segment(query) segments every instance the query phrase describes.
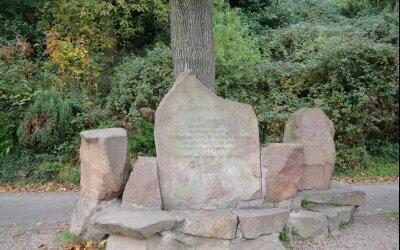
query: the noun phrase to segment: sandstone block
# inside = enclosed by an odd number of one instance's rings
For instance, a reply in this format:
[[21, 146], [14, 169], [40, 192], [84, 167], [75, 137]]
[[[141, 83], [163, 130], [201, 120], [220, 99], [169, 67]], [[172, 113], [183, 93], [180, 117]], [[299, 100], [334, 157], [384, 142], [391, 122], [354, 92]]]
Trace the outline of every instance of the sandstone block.
[[286, 224], [288, 220], [289, 214], [289, 210], [275, 208], [271, 209], [247, 210], [236, 210], [232, 212], [237, 215], [240, 223], [240, 228], [243, 238], [250, 239], [256, 238], [261, 235], [274, 233], [282, 230]]
[[328, 222], [327, 218], [325, 214], [319, 212], [309, 211], [298, 211], [296, 212], [291, 212], [289, 217], [288, 224], [289, 227], [294, 227], [298, 229], [298, 235], [303, 238], [317, 240], [325, 239], [328, 235]]
[[117, 209], [109, 209], [95, 214], [91, 220], [91, 224], [96, 228], [108, 234], [121, 234], [127, 236], [138, 238], [148, 238], [153, 235], [162, 231], [170, 230], [176, 225], [176, 218], [169, 213], [164, 211], [157, 211], [153, 210], [147, 211], [132, 210], [124, 208], [119, 208]]
[[350, 206], [354, 205], [355, 206], [364, 205], [366, 201], [365, 194], [364, 192], [336, 182], [332, 182], [331, 188], [326, 190], [306, 190], [299, 192], [296, 198], [297, 202], [297, 207], [302, 199], [307, 199], [309, 202], [319, 204], [326, 204], [346, 206]]
[[99, 201], [92, 198], [86, 194], [82, 191], [81, 191], [75, 206], [72, 216], [70, 226], [70, 232], [84, 237], [100, 238], [105, 235], [100, 231], [93, 228], [90, 222], [91, 218], [94, 213], [102, 211], [112, 207], [119, 207], [121, 202], [117, 199], [113, 199], [108, 201]]
[[173, 213], [182, 221], [176, 228], [176, 230], [183, 233], [191, 235], [212, 238], [231, 239], [235, 238], [237, 225], [237, 216], [228, 211], [182, 211]]
[[139, 157], [135, 164], [125, 188], [122, 199], [122, 206], [127, 207], [141, 209], [145, 208], [148, 209], [155, 209], [160, 210], [162, 202], [161, 199], [158, 179], [157, 172], [157, 165], [155, 157]]
[[131, 168], [127, 159], [127, 135], [125, 130], [121, 128], [111, 128], [109, 129], [92, 130], [81, 132], [81, 144], [80, 148], [81, 170], [81, 179], [80, 184], [83, 191], [94, 199], [99, 200], [107, 200], [121, 195], [129, 175]]
[[273, 233], [275, 234], [265, 235], [261, 236], [255, 239], [250, 240], [242, 239], [238, 238], [231, 241], [231, 245], [230, 250], [258, 250], [263, 249], [270, 250], [268, 249], [275, 250], [284, 250], [286, 249], [282, 244], [279, 239], [279, 234], [277, 233]]
[[311, 210], [320, 212], [326, 215], [328, 220], [328, 228], [330, 233], [334, 233], [333, 232], [338, 230], [341, 224], [346, 223], [350, 221], [355, 210], [355, 206], [334, 206], [336, 207], [328, 206], [330, 207], [324, 206], [312, 206]]
[[170, 90], [160, 103], [155, 116], [155, 141], [161, 194], [165, 208], [170, 209], [183, 209], [198, 206], [216, 205], [220, 207], [234, 207], [238, 201], [246, 201], [261, 198], [260, 145], [257, 118], [251, 106], [223, 99], [212, 93], [197, 80], [192, 71], [185, 71], [178, 78]]
[[262, 186], [263, 190], [263, 196], [267, 202], [280, 202], [286, 200], [295, 196], [300, 185], [303, 170], [304, 158], [302, 144], [298, 143], [274, 143], [262, 148], [261, 153], [262, 178], [263, 184]]
[[336, 152], [333, 137], [335, 132], [333, 124], [320, 108], [302, 108], [291, 115], [285, 126], [284, 137], [283, 142], [295, 142], [303, 144], [304, 158], [304, 163], [302, 180], [300, 185], [301, 189], [325, 189], [329, 188], [332, 175], [336, 159]]
[[166, 232], [161, 232], [162, 240], [161, 245], [165, 248], [160, 248], [160, 250], [169, 249], [173, 250], [177, 249], [190, 250], [230, 250], [230, 240], [222, 239], [211, 238], [192, 236], [180, 233], [168, 231], [164, 231]]

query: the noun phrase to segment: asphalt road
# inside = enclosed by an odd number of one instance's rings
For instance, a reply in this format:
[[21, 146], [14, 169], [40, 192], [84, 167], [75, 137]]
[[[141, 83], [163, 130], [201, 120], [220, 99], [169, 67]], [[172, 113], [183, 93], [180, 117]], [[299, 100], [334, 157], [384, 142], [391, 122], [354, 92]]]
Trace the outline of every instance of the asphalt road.
[[[71, 192], [67, 193], [16, 193], [0, 194], [0, 225], [15, 224], [42, 223], [52, 223], [69, 221], [78, 195], [76, 192]], [[387, 211], [399, 211], [399, 183], [392, 183], [390, 184], [366, 184], [350, 185], [355, 188], [366, 191], [367, 204], [358, 208], [357, 215], [367, 215], [381, 213]]]
[[78, 192], [67, 192], [63, 193], [12, 193], [0, 194], [0, 225], [11, 224], [45, 223], [52, 223], [65, 221], [69, 221], [78, 196]]
[[381, 184], [365, 184], [349, 185], [357, 189], [362, 190], [366, 193], [366, 206], [360, 206], [357, 211], [355, 215], [369, 215], [384, 212], [399, 211], [399, 183], [387, 183]]

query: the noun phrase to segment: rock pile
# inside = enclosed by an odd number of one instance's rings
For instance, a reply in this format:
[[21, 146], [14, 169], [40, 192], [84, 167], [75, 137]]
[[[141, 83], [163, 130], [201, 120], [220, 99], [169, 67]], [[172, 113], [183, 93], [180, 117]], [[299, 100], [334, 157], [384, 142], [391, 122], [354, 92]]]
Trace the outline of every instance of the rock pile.
[[124, 129], [109, 129], [81, 132], [81, 193], [75, 208], [71, 224], [71, 232], [85, 236], [95, 236], [110, 235], [106, 249], [261, 249], [285, 249], [279, 239], [279, 233], [286, 229], [296, 229], [300, 238], [321, 239], [334, 232], [344, 223], [348, 223], [356, 207], [365, 203], [365, 194], [338, 183], [330, 183], [335, 160], [334, 129], [332, 123], [320, 109], [302, 109], [293, 114], [285, 128], [284, 143], [271, 144], [264, 147], [260, 147], [257, 120], [254, 111], [250, 106], [222, 99], [210, 92], [198, 81], [191, 71], [185, 71], [176, 81], [157, 109], [155, 116], [155, 137], [157, 157], [138, 157], [128, 180], [130, 168], [127, 159], [127, 137]]

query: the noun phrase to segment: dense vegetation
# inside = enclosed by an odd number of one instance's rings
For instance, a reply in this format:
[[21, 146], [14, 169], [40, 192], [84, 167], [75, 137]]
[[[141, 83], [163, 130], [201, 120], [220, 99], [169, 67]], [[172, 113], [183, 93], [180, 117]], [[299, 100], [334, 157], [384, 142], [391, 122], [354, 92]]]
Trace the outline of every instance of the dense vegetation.
[[[173, 82], [171, 53], [169, 45], [168, 2], [161, 0], [74, 0], [62, 1], [40, 0], [17, 0], [13, 1], [0, 1], [0, 182], [65, 181], [77, 182], [79, 178], [78, 155], [80, 130], [118, 126], [124, 127], [129, 132], [129, 148], [131, 155], [155, 155], [153, 133], [154, 110]], [[372, 173], [376, 175], [398, 175], [399, 97], [398, 75], [399, 63], [398, 51], [399, 37], [398, 1], [360, 0], [233, 0], [229, 1], [217, 0], [214, 5], [214, 26], [217, 62], [217, 91], [220, 96], [253, 105], [258, 117], [261, 143], [278, 142], [282, 139], [284, 124], [290, 114], [302, 107], [321, 107], [334, 122], [336, 130], [335, 138], [338, 154], [336, 174]]]

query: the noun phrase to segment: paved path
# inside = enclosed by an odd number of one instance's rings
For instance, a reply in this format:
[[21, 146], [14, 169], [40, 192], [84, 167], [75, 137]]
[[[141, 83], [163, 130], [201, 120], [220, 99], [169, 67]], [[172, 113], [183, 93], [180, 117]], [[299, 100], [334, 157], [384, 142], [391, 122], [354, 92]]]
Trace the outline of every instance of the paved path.
[[[66, 222], [70, 220], [75, 203], [78, 196], [77, 192], [70, 192], [68, 193], [18, 193], [0, 194], [0, 225], [13, 224], [44, 223]], [[350, 185], [353, 187], [365, 191], [367, 195], [367, 204], [364, 206], [360, 206], [356, 215], [365, 215], [381, 213], [387, 211], [399, 211], [399, 183], [392, 183], [390, 184], [364, 184]]]
[[0, 194], [0, 225], [13, 224], [45, 223], [52, 223], [66, 221], [70, 220], [75, 203], [78, 196], [78, 192], [67, 192], [63, 193], [12, 193]]
[[362, 190], [366, 193], [366, 205], [359, 207], [357, 211], [356, 215], [367, 215], [380, 213], [384, 212], [395, 211], [399, 211], [399, 183], [387, 183], [381, 184], [363, 184], [349, 185], [357, 189]]

